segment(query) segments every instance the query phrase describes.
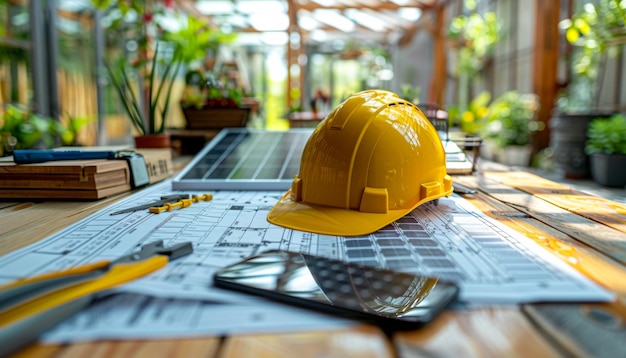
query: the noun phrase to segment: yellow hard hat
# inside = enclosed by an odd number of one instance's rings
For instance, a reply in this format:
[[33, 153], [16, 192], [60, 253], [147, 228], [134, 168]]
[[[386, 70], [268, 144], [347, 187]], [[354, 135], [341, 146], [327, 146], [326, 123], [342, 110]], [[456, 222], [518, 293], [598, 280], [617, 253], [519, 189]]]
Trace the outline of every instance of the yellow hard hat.
[[437, 131], [419, 108], [391, 92], [382, 90], [367, 90], [355, 94], [336, 107], [315, 129], [304, 147], [299, 172], [294, 179], [291, 188], [272, 209], [267, 219], [271, 223], [292, 229], [330, 235], [345, 236], [355, 236], [369, 234], [399, 219], [423, 203], [452, 194], [452, 179], [446, 172], [445, 152]]

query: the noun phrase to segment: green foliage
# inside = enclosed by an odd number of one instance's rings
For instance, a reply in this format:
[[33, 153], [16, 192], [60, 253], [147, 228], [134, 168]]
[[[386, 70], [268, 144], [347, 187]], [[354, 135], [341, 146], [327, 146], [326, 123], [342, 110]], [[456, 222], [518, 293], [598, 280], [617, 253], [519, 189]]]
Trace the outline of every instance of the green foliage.
[[538, 99], [536, 95], [532, 94], [522, 94], [515, 91], [510, 91], [503, 94], [492, 102], [485, 117], [486, 122], [480, 130], [484, 138], [494, 140], [499, 147], [503, 147], [511, 145], [524, 145], [529, 144], [532, 133], [538, 131], [543, 130], [543, 123], [533, 120], [538, 109]]
[[620, 53], [624, 44], [626, 44], [626, 2], [619, 0], [600, 0], [593, 2], [586, 2], [568, 19], [563, 20], [559, 25], [564, 32], [566, 40], [574, 46], [576, 50], [572, 52], [571, 65], [571, 70], [574, 75], [566, 91], [558, 101], [559, 108], [565, 111], [579, 110], [586, 110], [597, 107], [599, 100], [599, 89], [602, 84], [604, 65], [607, 56], [614, 57]]
[[[29, 41], [30, 35], [28, 23], [23, 23], [17, 24], [10, 21], [6, 24], [0, 24], [0, 37], [9, 40], [0, 45], [0, 63], [7, 62], [27, 63], [29, 51], [27, 48], [17, 45], [20, 43], [25, 43]], [[11, 13], [10, 17], [2, 18], [3, 20], [8, 19], [13, 16], [18, 17], [22, 15], [25, 16], [28, 14], [28, 3], [14, 2], [0, 1], [0, 16], [4, 16]]]
[[[167, 115], [169, 109], [172, 87], [180, 66], [180, 62], [173, 59], [164, 63], [164, 70], [160, 78], [156, 77], [159, 50], [157, 45], [152, 61], [149, 67], [150, 71], [147, 80], [148, 113], [144, 113], [140, 101], [141, 97], [139, 93], [135, 93], [131, 81], [127, 72], [126, 63], [123, 58], [117, 61], [115, 67], [107, 66], [110, 77], [125, 110], [136, 130], [143, 135], [148, 134], [161, 133], [165, 132]], [[163, 106], [159, 107], [161, 99], [164, 95]], [[158, 120], [157, 111], [159, 108], [160, 122]]]
[[491, 12], [480, 14], [476, 12], [476, 1], [464, 0], [464, 7], [472, 13], [468, 15], [460, 15], [452, 19], [448, 31], [448, 37], [451, 41], [456, 58], [454, 73], [458, 80], [457, 91], [458, 96], [456, 100], [461, 114], [474, 112], [469, 106], [472, 84], [474, 79], [480, 79], [481, 72], [495, 48], [501, 37], [501, 25], [495, 13]]
[[625, 43], [626, 29], [626, 2], [619, 0], [601, 0], [597, 3], [586, 2], [570, 19], [563, 20], [560, 25], [565, 31], [565, 36], [568, 42], [582, 49], [573, 62], [573, 72], [580, 76], [594, 78], [598, 77], [598, 67], [600, 59], [606, 53], [613, 55], [617, 54], [621, 46]]
[[[191, 76], [187, 76], [188, 84], [182, 96], [181, 105], [184, 107], [194, 107], [198, 109], [213, 107], [226, 107], [231, 108], [240, 106], [242, 102], [244, 94], [243, 89], [228, 86], [226, 80], [220, 81], [214, 80], [212, 76], [208, 76], [210, 80], [204, 80], [205, 76], [194, 71]], [[195, 83], [195, 80], [191, 81], [188, 79], [197, 77], [203, 80], [199, 83]]]
[[68, 145], [73, 143], [75, 137], [76, 131], [60, 122], [51, 118], [42, 116], [24, 107], [16, 105], [9, 104], [6, 108], [0, 122], [0, 153], [14, 149], [44, 148], [42, 149], [50, 148], [61, 145]]
[[596, 118], [589, 124], [588, 133], [588, 138], [585, 147], [585, 151], [589, 154], [597, 153], [616, 154], [626, 154], [626, 116], [622, 114], [616, 114], [607, 119], [603, 118]]
[[182, 105], [185, 107], [193, 107], [197, 109], [201, 109], [204, 107], [205, 103], [206, 96], [202, 90], [198, 87], [188, 87], [184, 91], [182, 99]]
[[469, 15], [461, 15], [452, 19], [449, 29], [448, 37], [456, 41], [459, 45], [457, 52], [457, 61], [456, 70], [459, 75], [464, 74], [471, 78], [478, 74], [483, 65], [485, 58], [493, 52], [495, 45], [500, 39], [500, 25], [494, 12], [488, 12], [483, 15], [477, 13], [473, 13]]
[[188, 17], [182, 21], [187, 23], [182, 28], [177, 31], [164, 33], [163, 40], [173, 44], [178, 52], [176, 56], [181, 62], [188, 64], [204, 58], [209, 50], [216, 52], [222, 44], [230, 43], [235, 40], [237, 35], [234, 33], [225, 33], [218, 29], [211, 27], [206, 20], [192, 17]]
[[419, 86], [415, 86], [415, 87], [410, 84], [404, 84], [401, 86], [400, 97], [412, 103], [417, 104], [419, 103], [422, 90], [423, 89]]
[[[120, 51], [117, 59], [107, 63], [107, 70], [123, 107], [133, 126], [139, 134], [161, 133], [165, 131], [173, 85], [182, 66], [204, 58], [208, 50], [216, 50], [219, 45], [234, 40], [235, 34], [226, 34], [215, 28], [211, 28], [205, 20], [179, 14], [163, 2], [148, 2], [144, 0], [92, 0], [92, 4], [98, 9], [107, 11], [107, 19], [110, 27], [120, 39], [136, 46], [136, 51], [130, 54]], [[173, 18], [179, 20], [178, 27], [171, 26]], [[132, 81], [138, 75], [141, 81]], [[137, 87], [136, 82], [144, 87]]]
[[489, 107], [489, 102], [491, 99], [491, 94], [487, 91], [483, 91], [473, 99], [470, 102], [465, 110], [463, 110], [458, 106], [453, 106], [449, 108], [448, 118], [449, 118], [449, 127], [457, 126], [465, 133], [473, 135], [478, 134], [484, 123]]

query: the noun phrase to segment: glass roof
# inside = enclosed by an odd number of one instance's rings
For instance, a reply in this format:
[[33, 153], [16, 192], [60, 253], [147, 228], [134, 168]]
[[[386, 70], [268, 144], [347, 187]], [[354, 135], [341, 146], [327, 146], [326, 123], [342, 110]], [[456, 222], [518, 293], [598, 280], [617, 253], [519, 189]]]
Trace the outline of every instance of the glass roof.
[[423, 12], [435, 4], [437, 0], [194, 0], [192, 5], [198, 13], [210, 18], [212, 22], [226, 31], [233, 31], [240, 34], [240, 41], [261, 42], [273, 38], [286, 43], [289, 37], [287, 33], [299, 32], [304, 42], [310, 43], [314, 42], [321, 43], [337, 40], [363, 40], [383, 42], [390, 42], [415, 28], [416, 21], [420, 18]]

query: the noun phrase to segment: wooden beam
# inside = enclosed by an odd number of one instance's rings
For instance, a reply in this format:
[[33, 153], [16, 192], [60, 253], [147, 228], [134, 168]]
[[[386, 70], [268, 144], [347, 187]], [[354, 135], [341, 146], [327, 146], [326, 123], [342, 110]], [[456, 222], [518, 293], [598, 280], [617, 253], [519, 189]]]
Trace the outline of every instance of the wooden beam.
[[348, 4], [338, 3], [335, 5], [330, 5], [326, 6], [310, 1], [309, 1], [299, 5], [299, 9], [305, 9], [303, 10], [313, 11], [317, 9], [332, 9], [342, 11], [350, 9], [364, 10], [367, 9], [378, 12], [384, 10], [397, 10], [408, 7], [416, 7], [423, 10], [427, 10], [435, 6], [433, 3], [417, 2], [411, 2], [405, 5], [399, 5], [392, 2], [384, 1], [386, 2], [380, 1], [375, 4]]
[[[304, 84], [304, 69], [301, 63], [301, 58], [305, 53], [305, 45], [303, 39], [304, 34], [298, 25], [297, 13], [300, 6], [293, 0], [288, 0], [289, 29], [288, 30], [289, 40], [287, 44], [287, 86], [286, 90], [287, 108], [291, 108], [295, 105], [294, 100], [299, 100], [302, 106]], [[296, 68], [298, 68], [297, 73], [293, 73]]]
[[434, 23], [434, 28], [432, 32], [433, 40], [433, 75], [431, 78], [430, 89], [427, 100], [432, 103], [436, 103], [440, 105], [444, 105], [444, 99], [445, 85], [447, 81], [447, 74], [446, 69], [447, 65], [446, 60], [446, 37], [443, 31], [445, 6], [439, 5], [433, 9]]
[[557, 80], [559, 32], [558, 28], [559, 16], [560, 0], [544, 1], [546, 0], [535, 0], [535, 37], [533, 83], [533, 91], [539, 97], [540, 105], [537, 115], [537, 120], [544, 123], [545, 129], [534, 134], [531, 140], [533, 147], [533, 154], [535, 154], [540, 150], [549, 146], [549, 141], [550, 135], [548, 126], [552, 111], [555, 104], [558, 88]]

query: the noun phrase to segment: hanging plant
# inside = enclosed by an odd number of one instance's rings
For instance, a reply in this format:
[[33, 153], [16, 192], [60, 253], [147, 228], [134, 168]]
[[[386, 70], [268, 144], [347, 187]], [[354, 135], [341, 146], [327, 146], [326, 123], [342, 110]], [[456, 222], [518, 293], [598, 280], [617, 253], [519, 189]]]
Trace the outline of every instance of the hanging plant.
[[[458, 105], [461, 112], [467, 111], [469, 103], [471, 80], [477, 77], [484, 66], [489, 56], [491, 56], [495, 48], [501, 37], [500, 32], [501, 26], [494, 12], [487, 12], [483, 14], [473, 12], [468, 15], [461, 15], [452, 19], [448, 33], [448, 38], [454, 42], [452, 47], [456, 54], [456, 64], [453, 70], [457, 76], [459, 81], [458, 88]], [[475, 11], [475, 2], [469, 1], [464, 2], [466, 8], [471, 11]]]
[[561, 107], [587, 107], [598, 108], [600, 98], [598, 91], [602, 88], [606, 61], [608, 57], [616, 57], [622, 50], [626, 42], [626, 2], [619, 0], [601, 0], [596, 3], [588, 2], [584, 4], [568, 19], [563, 20], [558, 26], [564, 31], [565, 39], [577, 49], [572, 55], [571, 64], [571, 70], [575, 77], [568, 88], [568, 95], [573, 98], [565, 98], [561, 100]]

